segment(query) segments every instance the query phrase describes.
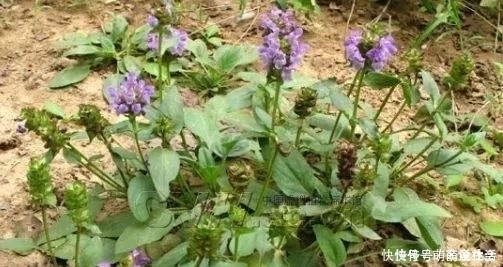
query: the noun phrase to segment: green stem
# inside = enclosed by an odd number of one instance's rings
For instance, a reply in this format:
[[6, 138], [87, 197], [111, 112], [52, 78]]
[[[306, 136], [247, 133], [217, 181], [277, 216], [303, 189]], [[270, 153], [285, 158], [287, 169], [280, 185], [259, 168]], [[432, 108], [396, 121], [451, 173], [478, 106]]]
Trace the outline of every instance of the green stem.
[[100, 168], [98, 167], [84, 155], [76, 148], [71, 144], [67, 143], [68, 148], [79, 157], [76, 159], [81, 165], [85, 167], [100, 178], [100, 179], [116, 189], [117, 190], [123, 193], [125, 188], [118, 183], [111, 177]]
[[49, 233], [47, 218], [47, 214], [45, 206], [43, 206], [41, 207], [42, 211], [42, 219], [43, 227], [45, 235], [47, 242], [48, 250], [52, 261], [54, 266], [56, 267], [57, 265], [57, 264], [52, 247], [51, 241]]
[[273, 154], [269, 162], [268, 167], [267, 174], [264, 187], [262, 189], [258, 199], [257, 205], [255, 209], [256, 214], [260, 216], [261, 212], [260, 208], [261, 208], [266, 189], [268, 188], [272, 177], [272, 172], [275, 160], [276, 160], [279, 151], [277, 145], [275, 145]]
[[75, 254], [75, 267], [79, 267], [78, 262], [79, 257], [80, 243], [81, 229], [79, 225], [77, 228], [76, 237]]
[[236, 234], [238, 233], [235, 233], [236, 236], [236, 240], [234, 246], [234, 261], [237, 262], [238, 262], [239, 258], [238, 251], [239, 237], [241, 236]]
[[394, 87], [391, 87], [388, 93], [385, 97], [383, 101], [382, 101], [378, 111], [377, 112], [374, 117], [374, 121], [378, 121], [377, 120], [387, 103], [388, 103], [389, 99], [394, 91], [396, 87], [397, 86], [392, 86]]
[[[430, 115], [431, 117], [435, 116], [439, 109], [443, 103], [448, 97], [450, 94], [450, 90], [448, 90], [443, 96], [440, 101], [436, 106], [435, 108]], [[424, 129], [426, 127], [426, 123], [423, 123], [418, 130], [412, 137], [411, 140], [415, 139]]]
[[295, 142], [295, 146], [298, 150], [299, 143], [304, 121], [304, 119], [302, 119], [301, 118], [300, 123], [297, 130]]
[[279, 96], [282, 83], [278, 81], [276, 84], [274, 100], [273, 105], [272, 115], [271, 131], [274, 135], [275, 132], [276, 116], [276, 114], [279, 108]]
[[[342, 113], [340, 110], [337, 117], [330, 135], [328, 142], [328, 144], [331, 144], [335, 135], [335, 132], [339, 122], [342, 115]], [[363, 71], [361, 70], [359, 70], [354, 77], [349, 90], [347, 96], [350, 96], [352, 93], [356, 84], [357, 80], [358, 80], [360, 75], [362, 75]]]
[[[111, 155], [115, 154], [115, 153], [112, 148], [111, 143], [102, 132], [101, 134], [100, 134], [107, 149]], [[125, 187], [127, 188], [128, 186], [128, 182], [126, 178], [124, 173], [119, 165], [116, 162], [115, 166], [116, 164], [117, 169]]]
[[162, 30], [159, 31], [158, 48], [158, 79], [157, 83], [159, 91], [159, 94], [161, 102], [162, 102], [163, 98], [163, 90], [162, 86], [163, 82], [162, 73], [163, 57], [162, 52], [163, 32]]
[[427, 167], [413, 175], [409, 178], [407, 180], [409, 181], [414, 179], [428, 172], [446, 164], [456, 158], [464, 152], [464, 150], [459, 150], [459, 151], [441, 163], [440, 163], [430, 166]]
[[382, 252], [371, 252], [371, 253], [364, 255], [356, 257], [353, 258], [346, 261], [344, 261], [346, 262], [342, 265], [345, 266], [350, 263], [353, 262], [365, 259], [365, 258], [376, 255], [378, 255]]
[[144, 157], [142, 151], [139, 141], [138, 132], [138, 124], [135, 116], [133, 115], [131, 116], [130, 117], [130, 121], [132, 125], [133, 129], [133, 133], [136, 146], [140, 157], [143, 164], [147, 171], [147, 172], [151, 178], [150, 170], [149, 170], [147, 162]]
[[386, 131], [390, 128], [391, 128], [393, 124], [401, 113], [404, 108], [405, 108], [406, 102], [404, 101], [397, 111], [392, 119], [384, 129], [383, 129], [381, 133], [387, 132]]
[[357, 112], [359, 104], [362, 85], [362, 82], [365, 75], [364, 75], [363, 71], [362, 71], [358, 80], [358, 82], [356, 86], [356, 94], [353, 109], [353, 111], [350, 122], [351, 127], [351, 131], [350, 138], [353, 139], [356, 128], [356, 123], [355, 121], [357, 116]]
[[432, 137], [432, 139], [419, 153], [406, 164], [397, 171], [393, 173], [400, 173], [407, 169], [410, 166], [424, 154], [437, 140], [437, 137]]

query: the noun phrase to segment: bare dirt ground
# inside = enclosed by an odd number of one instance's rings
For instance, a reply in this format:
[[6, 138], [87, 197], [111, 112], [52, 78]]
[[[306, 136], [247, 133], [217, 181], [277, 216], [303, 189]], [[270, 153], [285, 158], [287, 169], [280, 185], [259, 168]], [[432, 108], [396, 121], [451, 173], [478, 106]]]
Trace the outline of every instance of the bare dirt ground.
[[[40, 141], [33, 134], [16, 134], [17, 120], [21, 108], [29, 106], [41, 107], [48, 100], [64, 106], [66, 112], [76, 112], [80, 103], [88, 102], [96, 105], [113, 118], [102, 98], [102, 81], [107, 75], [103, 72], [94, 73], [83, 82], [69, 89], [49, 90], [47, 84], [56, 72], [68, 64], [67, 60], [59, 58], [53, 43], [68, 33], [76, 31], [91, 32], [99, 30], [101, 23], [113, 12], [121, 12], [134, 26], [144, 21], [149, 4], [142, 1], [117, 1], [106, 5], [97, 0], [88, 8], [68, 8], [68, 2], [54, 0], [41, 3], [47, 7], [34, 8], [34, 1], [0, 1], [0, 137], [0, 239], [25, 235], [36, 236], [40, 231], [40, 215], [29, 206], [26, 188], [26, 168], [30, 157], [41, 154], [44, 150]], [[305, 21], [306, 39], [311, 48], [300, 70], [303, 74], [321, 78], [335, 77], [340, 82], [350, 81], [355, 73], [347, 67], [342, 46], [352, 1], [342, 1], [337, 10], [322, 9], [322, 13], [311, 22]], [[494, 29], [474, 14], [465, 14], [463, 31], [468, 36], [481, 36], [482, 39], [467, 43], [469, 50], [474, 53], [477, 69], [470, 79], [471, 94], [457, 96], [457, 109], [464, 113], [477, 111], [484, 103], [483, 96], [492, 91], [501, 90], [502, 84], [498, 82], [492, 61], [503, 61], [503, 49], [501, 41], [495, 53], [493, 46]], [[480, 234], [478, 222], [483, 219], [503, 219], [501, 210], [484, 209], [479, 215], [459, 207], [444, 196], [424, 192], [433, 200], [449, 209], [455, 215], [443, 224], [448, 247], [453, 249], [482, 247], [498, 249], [498, 261], [485, 266], [503, 266], [503, 243], [499, 240], [492, 240]], [[208, 11], [211, 21], [219, 24], [225, 40], [236, 43], [241, 42], [260, 44], [260, 32], [256, 30], [257, 16], [237, 24], [231, 16], [238, 13], [235, 2], [226, 0], [215, 3], [202, 3], [211, 6], [220, 6]], [[427, 23], [426, 15], [418, 13], [418, 6], [408, 3], [421, 1], [394, 1], [383, 15], [383, 19], [390, 20], [391, 28], [400, 48], [405, 49]], [[446, 74], [453, 59], [461, 52], [455, 36], [448, 35], [437, 42], [428, 42], [424, 47], [428, 69], [438, 78]], [[53, 174], [58, 188], [73, 179], [91, 180], [90, 176], [80, 169], [65, 163], [64, 159], [58, 157], [53, 165]], [[366, 24], [380, 14], [384, 5], [359, 0], [350, 23], [351, 27]], [[26, 257], [0, 251], [0, 266], [11, 267], [32, 266], [48, 266], [42, 257], [36, 253]], [[186, 20], [187, 31], [199, 30], [201, 24], [195, 15], [187, 14]], [[370, 103], [378, 103], [383, 97], [382, 93], [365, 91], [364, 99]], [[263, 13], [267, 11], [269, 4], [250, 1], [250, 8], [255, 8], [254, 12]], [[104, 148], [82, 144], [84, 151], [97, 153]], [[364, 266], [384, 266], [377, 257]], [[396, 60], [391, 66], [391, 70], [400, 70], [404, 65]], [[412, 113], [407, 110], [399, 123], [404, 123]], [[391, 108], [385, 111], [389, 118], [395, 113]], [[402, 95], [397, 94], [392, 97], [398, 102]], [[440, 263], [428, 266], [449, 266]], [[470, 263], [463, 266], [483, 266]], [[103, 162], [103, 166], [108, 166], [107, 162]]]

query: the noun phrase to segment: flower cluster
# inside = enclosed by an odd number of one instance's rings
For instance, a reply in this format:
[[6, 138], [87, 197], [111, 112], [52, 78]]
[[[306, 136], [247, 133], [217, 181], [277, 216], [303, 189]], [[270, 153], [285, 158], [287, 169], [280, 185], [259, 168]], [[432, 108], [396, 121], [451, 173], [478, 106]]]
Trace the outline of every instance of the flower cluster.
[[291, 80], [293, 71], [297, 68], [304, 54], [307, 52], [308, 46], [299, 40], [303, 33], [302, 28], [298, 27], [295, 21], [292, 10], [283, 11], [276, 7], [274, 7], [268, 16], [263, 17], [260, 27], [265, 33], [262, 44], [259, 48], [260, 57], [264, 63], [266, 68], [269, 72], [274, 71], [281, 73], [281, 77], [285, 81]]
[[[188, 39], [188, 35], [185, 31], [178, 29], [173, 28], [169, 28], [167, 31], [168, 35], [163, 37], [162, 43], [166, 43], [170, 44], [172, 41], [172, 45], [168, 48], [171, 54], [177, 56], [181, 56], [185, 49]], [[149, 33], [147, 37], [147, 47], [153, 51], [157, 51], [159, 47], [159, 33]]]
[[[188, 35], [185, 31], [178, 29], [169, 26], [170, 22], [170, 18], [173, 14], [173, 5], [172, 1], [168, 0], [165, 3], [165, 7], [163, 10], [159, 10], [154, 14], [149, 14], [147, 18], [147, 24], [154, 29], [147, 36], [147, 47], [151, 50], [156, 52], [159, 48], [159, 41], [163, 44], [170, 44], [169, 49], [170, 53], [175, 56], [181, 56], [185, 49], [186, 44], [188, 40]], [[163, 36], [162, 40], [159, 38], [161, 31]], [[166, 45], [160, 45], [163, 47]]]
[[130, 114], [139, 115], [145, 115], [144, 107], [150, 104], [151, 99], [155, 92], [154, 87], [150, 85], [144, 80], [140, 79], [136, 73], [130, 71], [121, 83], [118, 88], [112, 87], [108, 89], [109, 94], [112, 99], [111, 108], [115, 110], [119, 114], [132, 115]]
[[382, 70], [391, 57], [398, 52], [394, 39], [390, 34], [380, 37], [376, 40], [365, 40], [361, 31], [351, 31], [344, 43], [346, 51], [346, 56], [353, 67], [359, 70], [369, 64], [373, 70], [378, 71]]

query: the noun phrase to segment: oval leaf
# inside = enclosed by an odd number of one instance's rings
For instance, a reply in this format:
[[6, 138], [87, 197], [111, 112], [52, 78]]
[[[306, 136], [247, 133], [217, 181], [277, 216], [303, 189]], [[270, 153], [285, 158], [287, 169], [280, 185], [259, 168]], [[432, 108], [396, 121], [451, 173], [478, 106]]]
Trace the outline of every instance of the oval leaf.
[[156, 190], [162, 201], [166, 200], [170, 194], [170, 187], [169, 183], [174, 180], [177, 176], [179, 171], [180, 164], [180, 160], [178, 154], [171, 150], [158, 147], [150, 151], [148, 155], [149, 163], [149, 170]]
[[481, 222], [480, 225], [481, 229], [487, 234], [488, 234], [492, 236], [502, 237], [503, 235], [503, 222], [499, 221], [484, 221], [486, 222]]
[[324, 226], [320, 225], [314, 225], [313, 228], [319, 246], [323, 254], [326, 261], [326, 265], [329, 267], [337, 267], [343, 265], [347, 257], [345, 248], [342, 240], [337, 237], [330, 229]]
[[0, 250], [6, 250], [11, 251], [22, 254], [27, 253], [35, 249], [35, 245], [32, 239], [28, 238], [12, 238], [8, 239], [0, 240]]
[[400, 85], [400, 79], [397, 78], [383, 73], [373, 72], [369, 72], [371, 73], [366, 74], [363, 81], [368, 86], [374, 89], [380, 90], [380, 89], [393, 87], [398, 85], [399, 83]]
[[64, 70], [59, 73], [50, 81], [49, 86], [52, 89], [65, 87], [79, 82], [85, 79], [89, 75], [90, 71], [90, 65], [75, 65], [64, 69]]
[[149, 201], [155, 197], [155, 190], [151, 180], [144, 176], [135, 176], [131, 181], [128, 188], [128, 203], [132, 213], [137, 220], [141, 222], [144, 222], [148, 220], [150, 214], [150, 210]]

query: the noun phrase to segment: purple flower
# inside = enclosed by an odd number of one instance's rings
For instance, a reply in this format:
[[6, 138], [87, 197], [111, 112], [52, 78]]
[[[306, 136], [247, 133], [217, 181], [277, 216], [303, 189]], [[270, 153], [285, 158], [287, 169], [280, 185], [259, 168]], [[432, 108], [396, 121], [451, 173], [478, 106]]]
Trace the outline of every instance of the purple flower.
[[112, 99], [110, 107], [115, 110], [117, 114], [126, 114], [143, 115], [145, 114], [144, 107], [150, 104], [151, 99], [155, 92], [154, 87], [150, 85], [144, 80], [140, 79], [136, 73], [130, 71], [117, 89], [112, 87], [108, 89], [109, 94]]
[[103, 262], [101, 263], [100, 263], [96, 266], [99, 267], [111, 267], [111, 264], [107, 262]]
[[175, 43], [170, 49], [170, 53], [173, 55], [181, 56], [183, 53], [188, 39], [188, 35], [185, 31], [173, 28], [171, 30], [171, 38], [175, 38]]
[[[366, 61], [370, 64], [373, 70], [378, 71], [382, 70], [391, 57], [397, 53], [398, 49], [392, 36], [388, 35], [381, 37], [376, 41], [370, 41], [370, 49], [362, 52], [362, 45], [363, 43], [367, 44], [360, 31], [351, 31], [344, 43], [346, 52], [346, 56], [352, 67], [358, 70], [364, 68]], [[366, 44], [365, 47], [369, 47]]]
[[155, 33], [149, 33], [147, 36], [147, 48], [149, 48], [151, 50], [156, 51], [159, 47], [159, 34]]
[[292, 79], [292, 73], [298, 66], [302, 58], [308, 49], [307, 45], [299, 40], [303, 33], [303, 29], [297, 26], [293, 14], [292, 10], [283, 11], [274, 6], [269, 15], [262, 18], [260, 29], [264, 30], [266, 34], [263, 38], [263, 42], [258, 50], [261, 58], [267, 70], [279, 71], [283, 80], [288, 81]]
[[388, 36], [381, 37], [378, 41], [376, 45], [366, 53], [366, 55], [372, 63], [372, 68], [377, 71], [382, 70], [386, 64], [393, 55], [397, 53], [397, 49], [394, 40], [391, 35], [386, 35]]
[[133, 267], [144, 267], [149, 264], [151, 263], [151, 259], [144, 253], [141, 251], [137, 249], [136, 249], [132, 251], [131, 254], [133, 261]]
[[151, 14], [149, 14], [147, 18], [147, 21], [148, 25], [154, 28], [155, 27], [158, 25], [159, 21], [156, 17]]
[[[168, 49], [172, 55], [178, 56], [182, 56], [186, 46], [188, 39], [188, 35], [185, 31], [173, 28], [170, 28], [168, 36], [163, 37], [163, 44], [169, 43], [173, 45]], [[157, 51], [159, 47], [159, 33], [149, 33], [147, 37], [147, 47], [153, 51]], [[173, 43], [169, 42], [173, 40]]]
[[350, 63], [354, 68], [359, 69], [363, 68], [365, 61], [365, 60], [360, 51], [359, 47], [363, 39], [362, 33], [358, 31], [351, 31], [349, 35], [346, 39], [344, 43], [346, 52], [346, 56], [350, 62]]

